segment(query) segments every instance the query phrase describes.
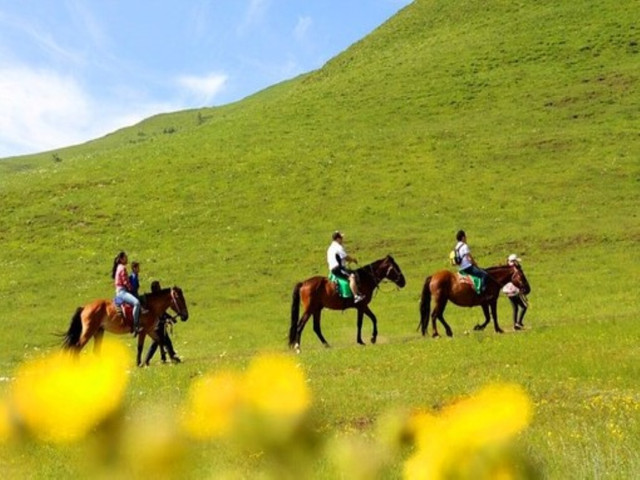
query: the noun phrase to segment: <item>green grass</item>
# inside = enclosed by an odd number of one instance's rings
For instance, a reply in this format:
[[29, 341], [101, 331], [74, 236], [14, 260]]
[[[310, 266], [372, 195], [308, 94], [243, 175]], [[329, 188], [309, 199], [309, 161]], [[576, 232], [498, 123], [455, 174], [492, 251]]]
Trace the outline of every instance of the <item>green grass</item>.
[[[179, 406], [192, 379], [212, 369], [244, 366], [257, 351], [285, 350], [292, 285], [308, 276], [325, 273], [324, 253], [334, 228], [345, 230], [347, 247], [365, 264], [392, 253], [407, 276], [407, 288], [397, 291], [386, 284], [371, 305], [379, 320], [379, 345], [360, 348], [355, 345], [355, 313], [325, 312], [322, 326], [333, 349], [325, 350], [307, 327], [300, 360], [309, 376], [320, 426], [327, 430], [370, 432], [376, 417], [397, 406], [437, 406], [493, 380], [521, 382], [537, 404], [534, 422], [521, 441], [550, 478], [631, 478], [640, 468], [637, 374], [638, 298], [633, 252], [640, 239], [640, 179], [638, 15], [632, 2], [448, 2], [419, 0], [321, 68], [227, 106], [162, 115], [80, 146], [0, 161], [0, 296], [3, 300], [0, 376], [11, 377], [18, 363], [58, 346], [53, 333], [64, 330], [76, 305], [113, 294], [109, 274], [113, 257], [121, 249], [140, 262], [145, 285], [153, 279], [183, 287], [192, 313], [189, 322], [176, 328], [175, 346], [186, 362], [174, 368], [155, 367], [133, 372], [126, 402], [134, 410], [160, 401]], [[502, 262], [512, 251], [521, 255], [533, 290], [524, 334], [469, 333], [482, 312], [448, 307], [446, 314], [455, 338], [426, 341], [416, 332], [419, 291], [426, 275], [445, 266], [458, 228], [466, 229], [475, 256], [485, 266]], [[40, 446], [31, 460], [41, 479], [68, 475], [74, 454]], [[239, 466], [244, 461], [205, 448], [196, 454], [194, 479], [217, 461]], [[510, 308], [500, 301], [501, 324], [509, 327]]]

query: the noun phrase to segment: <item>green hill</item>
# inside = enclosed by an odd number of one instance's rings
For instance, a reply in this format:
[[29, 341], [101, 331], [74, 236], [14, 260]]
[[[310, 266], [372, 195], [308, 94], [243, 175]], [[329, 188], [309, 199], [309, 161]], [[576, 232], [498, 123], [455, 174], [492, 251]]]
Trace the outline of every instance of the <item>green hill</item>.
[[[189, 301], [193, 319], [180, 328], [179, 350], [191, 355], [196, 371], [217, 364], [219, 354], [231, 352], [239, 362], [260, 348], [285, 349], [291, 288], [296, 281], [326, 271], [324, 256], [333, 229], [345, 230], [347, 247], [365, 264], [392, 253], [408, 278], [405, 290], [378, 295], [372, 305], [379, 318], [383, 344], [400, 352], [405, 342], [416, 338], [417, 300], [425, 275], [445, 266], [457, 229], [465, 228], [475, 256], [484, 267], [504, 261], [509, 253], [519, 253], [533, 287], [531, 321], [541, 327], [556, 328], [551, 352], [543, 328], [516, 343], [539, 359], [531, 364], [546, 369], [545, 361], [571, 351], [582, 352], [588, 342], [562, 348], [576, 329], [595, 328], [604, 336], [612, 323], [625, 332], [637, 319], [637, 274], [633, 271], [632, 254], [640, 239], [640, 139], [638, 135], [640, 92], [638, 9], [634, 2], [601, 1], [531, 2], [417, 0], [375, 31], [327, 63], [323, 68], [277, 85], [231, 105], [160, 115], [85, 144], [47, 153], [0, 160], [0, 288], [6, 337], [0, 357], [0, 371], [10, 371], [36, 348], [48, 349], [56, 343], [50, 333], [64, 329], [74, 308], [92, 298], [111, 296], [110, 268], [113, 257], [122, 249], [142, 264], [143, 284], [155, 278], [182, 286]], [[353, 314], [325, 313], [323, 326], [330, 342], [354, 349]], [[340, 361], [326, 355], [308, 327], [303, 336], [303, 350], [318, 353], [310, 362], [337, 362], [323, 367], [334, 373]], [[450, 308], [447, 313], [456, 334], [472, 325], [481, 312]], [[598, 383], [616, 372], [580, 373]], [[431, 343], [405, 346], [430, 356]], [[465, 344], [438, 345], [442, 350], [476, 348]], [[553, 386], [531, 386], [540, 396]], [[340, 358], [361, 354], [346, 349]], [[621, 352], [630, 346], [618, 344], [610, 347]], [[356, 414], [349, 409], [339, 414], [350, 418]], [[506, 304], [500, 314], [508, 326]], [[638, 457], [626, 464], [632, 472]]]

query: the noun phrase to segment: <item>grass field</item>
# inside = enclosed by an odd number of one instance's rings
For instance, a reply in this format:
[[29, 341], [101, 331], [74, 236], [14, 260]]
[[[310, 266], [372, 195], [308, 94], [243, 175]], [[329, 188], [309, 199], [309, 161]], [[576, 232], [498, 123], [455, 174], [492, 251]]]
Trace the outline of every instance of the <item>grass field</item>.
[[[325, 272], [325, 253], [333, 229], [343, 229], [347, 246], [365, 265], [392, 252], [408, 280], [402, 291], [384, 283], [371, 305], [379, 320], [379, 344], [360, 347], [355, 344], [355, 312], [325, 312], [322, 327], [332, 349], [324, 349], [309, 326], [303, 333], [300, 363], [312, 392], [315, 431], [328, 435], [374, 438], [377, 419], [396, 408], [438, 408], [491, 382], [512, 382], [523, 386], [534, 404], [533, 421], [514, 445], [535, 463], [544, 478], [634, 478], [640, 470], [639, 299], [633, 253], [640, 239], [639, 36], [639, 16], [634, 2], [501, 2], [419, 0], [319, 69], [227, 106], [161, 115], [88, 143], [53, 152], [0, 160], [0, 297], [3, 301], [0, 393], [9, 391], [17, 366], [59, 347], [54, 333], [64, 331], [76, 306], [113, 293], [109, 274], [113, 257], [122, 249], [141, 263], [144, 286], [154, 279], [181, 286], [190, 305], [190, 320], [177, 326], [173, 338], [184, 364], [132, 370], [124, 401], [124, 419], [173, 417], [193, 381], [212, 371], [245, 369], [257, 352], [286, 352], [292, 286], [299, 280]], [[445, 314], [455, 333], [452, 339], [423, 338], [417, 333], [419, 295], [425, 276], [446, 265], [458, 228], [466, 229], [474, 255], [484, 267], [503, 262], [509, 253], [519, 253], [532, 289], [526, 332], [511, 332], [509, 304], [499, 301], [500, 321], [509, 333], [473, 332], [481, 311], [449, 307]], [[82, 446], [31, 445], [3, 448], [0, 465], [17, 478], [64, 478], [84, 471], [77, 461]], [[191, 447], [182, 478], [215, 477], [225, 470], [248, 478], [263, 466], [263, 457], [198, 443]], [[327, 460], [319, 459], [315, 472], [320, 479], [338, 477]], [[401, 477], [401, 459], [377, 474], [388, 479]], [[122, 337], [134, 357], [134, 341]]]

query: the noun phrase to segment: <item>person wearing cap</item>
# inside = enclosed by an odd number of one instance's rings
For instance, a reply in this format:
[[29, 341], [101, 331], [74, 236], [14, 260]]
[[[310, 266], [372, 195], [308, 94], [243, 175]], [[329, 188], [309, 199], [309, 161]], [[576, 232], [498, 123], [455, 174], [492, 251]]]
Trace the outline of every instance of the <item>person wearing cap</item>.
[[[523, 319], [528, 307], [528, 303], [527, 298], [513, 283], [509, 282], [503, 287], [503, 291], [507, 296], [512, 304], [514, 328], [517, 330], [524, 328]], [[516, 254], [510, 254], [507, 259], [508, 266], [520, 267], [521, 259]], [[520, 314], [518, 314], [520, 309]]]
[[355, 274], [347, 268], [346, 263], [349, 262], [358, 263], [356, 258], [347, 254], [343, 244], [343, 234], [336, 230], [332, 235], [332, 242], [327, 251], [327, 260], [330, 272], [337, 277], [344, 279], [348, 281], [352, 292], [354, 296], [354, 304], [362, 301], [365, 297], [359, 294], [357, 286]]

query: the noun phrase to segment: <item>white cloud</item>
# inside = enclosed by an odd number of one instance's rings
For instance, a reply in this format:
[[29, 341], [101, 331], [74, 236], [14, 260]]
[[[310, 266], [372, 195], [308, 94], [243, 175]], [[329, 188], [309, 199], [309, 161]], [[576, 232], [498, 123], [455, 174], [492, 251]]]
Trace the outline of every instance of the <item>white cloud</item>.
[[296, 25], [294, 29], [294, 36], [296, 40], [300, 41], [304, 40], [313, 22], [311, 17], [307, 16], [299, 17]]
[[91, 140], [126, 126], [134, 124], [154, 114], [182, 109], [181, 105], [150, 101], [132, 102], [130, 96], [98, 101], [85, 91], [80, 83], [73, 77], [60, 74], [51, 70], [29, 68], [22, 66], [0, 68], [0, 158], [17, 155], [33, 153], [61, 148]]
[[263, 22], [269, 8], [270, 0], [250, 0], [244, 19], [238, 28], [238, 34], [243, 35], [249, 31], [253, 27]]
[[210, 103], [213, 98], [223, 89], [227, 81], [227, 75], [212, 73], [205, 76], [193, 76], [185, 75], [178, 78], [177, 81], [178, 85], [185, 90], [188, 96], [195, 100], [198, 106]]
[[37, 70], [20, 67], [0, 68], [0, 109], [3, 113], [0, 117], [0, 156], [51, 149], [77, 142], [86, 132], [86, 127], [89, 115], [89, 100], [74, 79], [48, 70]]

